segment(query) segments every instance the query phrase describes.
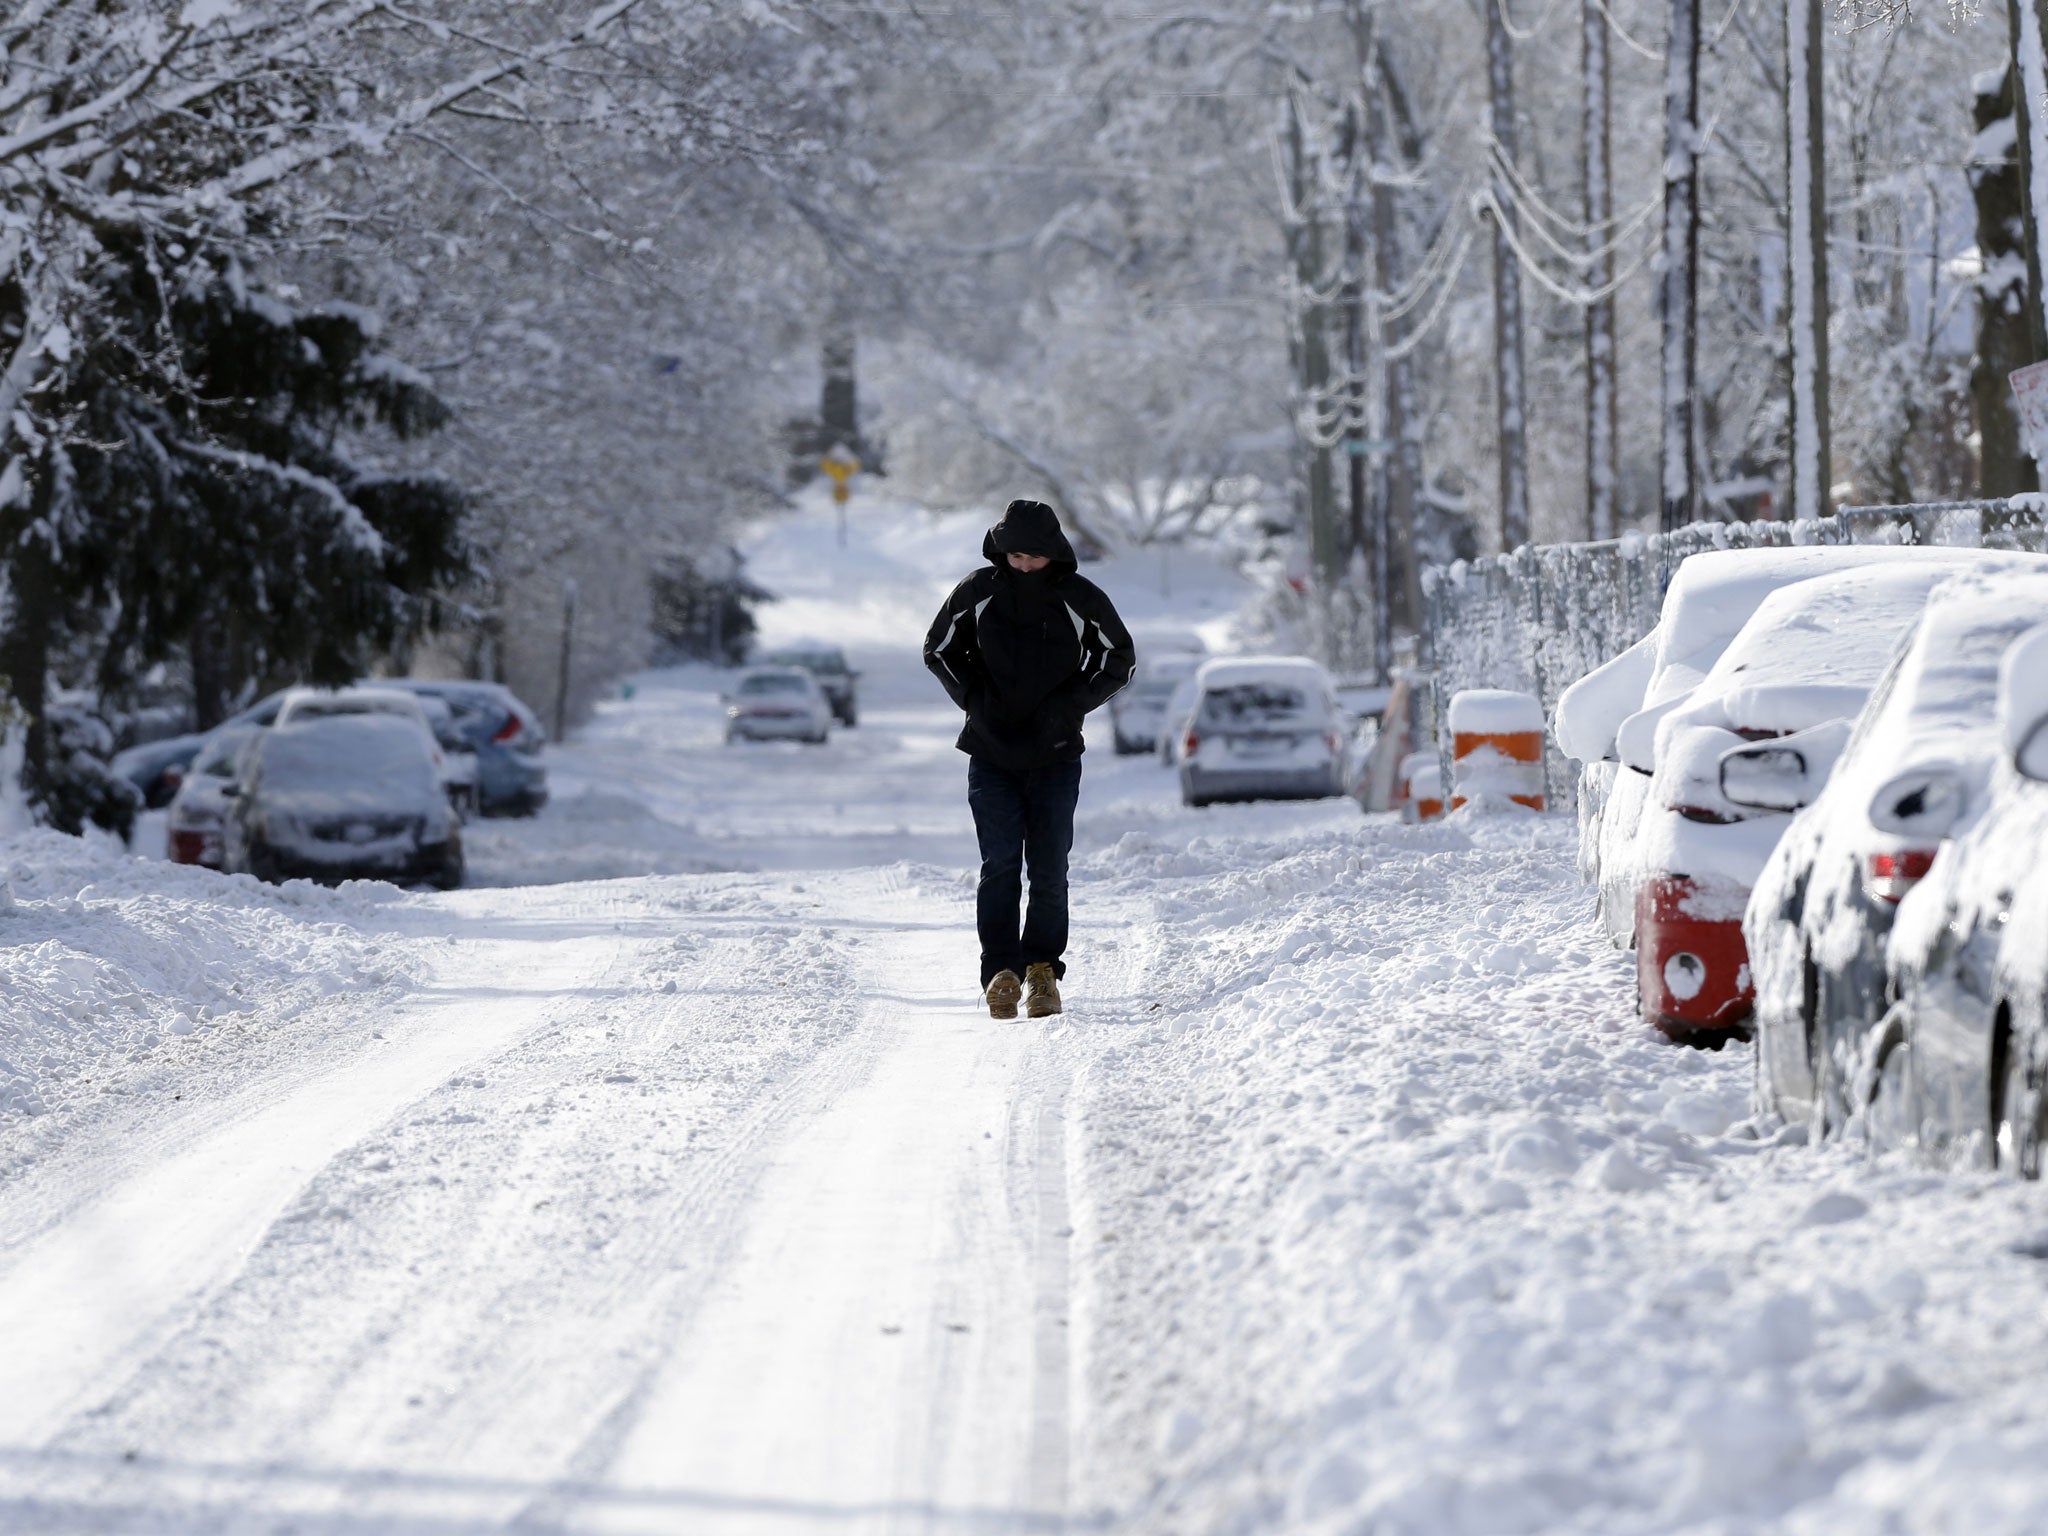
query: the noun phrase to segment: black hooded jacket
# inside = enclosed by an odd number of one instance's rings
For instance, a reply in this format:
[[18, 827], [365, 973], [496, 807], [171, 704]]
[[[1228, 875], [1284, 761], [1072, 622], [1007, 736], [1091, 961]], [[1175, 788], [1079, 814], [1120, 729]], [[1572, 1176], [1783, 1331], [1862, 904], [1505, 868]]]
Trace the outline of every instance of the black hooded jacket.
[[[957, 743], [960, 750], [1011, 771], [1020, 772], [1081, 757], [1083, 718], [1129, 683], [1135, 660], [1132, 639], [1105, 593], [1077, 573], [1077, 559], [1051, 508], [1038, 501], [1014, 500], [983, 541], [988, 564], [956, 585], [933, 622], [924, 644], [924, 661], [968, 718]], [[1052, 563], [1036, 573], [1021, 573], [1009, 567], [1006, 557], [1010, 553], [1044, 554]]]

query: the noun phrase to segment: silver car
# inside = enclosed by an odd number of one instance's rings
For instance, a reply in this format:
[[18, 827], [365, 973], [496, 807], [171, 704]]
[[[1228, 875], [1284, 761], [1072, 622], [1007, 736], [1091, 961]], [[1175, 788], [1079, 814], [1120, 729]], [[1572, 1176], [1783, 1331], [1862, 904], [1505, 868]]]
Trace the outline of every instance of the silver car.
[[1196, 701], [1178, 753], [1183, 803], [1195, 807], [1219, 800], [1321, 798], [1340, 794], [1341, 713], [1329, 675], [1318, 663], [1304, 657], [1255, 657], [1211, 660], [1196, 675]]
[[821, 744], [827, 741], [832, 717], [831, 705], [811, 672], [798, 667], [758, 667], [747, 670], [724, 698], [727, 716], [726, 741], [779, 739]]

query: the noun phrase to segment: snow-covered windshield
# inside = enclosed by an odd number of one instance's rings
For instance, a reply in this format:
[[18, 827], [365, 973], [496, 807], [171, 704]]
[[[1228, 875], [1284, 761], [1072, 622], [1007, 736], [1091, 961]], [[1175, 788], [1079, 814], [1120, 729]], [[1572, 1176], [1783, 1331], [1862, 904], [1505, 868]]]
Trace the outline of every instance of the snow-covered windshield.
[[1222, 687], [1210, 687], [1204, 694], [1200, 719], [1212, 729], [1253, 728], [1278, 722], [1296, 722], [1311, 715], [1311, 701], [1303, 689], [1282, 681], [1253, 681]]
[[808, 691], [803, 678], [787, 674], [761, 674], [747, 677], [742, 683], [739, 691], [744, 695], [754, 696], [771, 695], [801, 695]]
[[191, 771], [195, 775], [202, 775], [226, 779], [233, 777], [236, 762], [248, 740], [255, 732], [255, 728], [245, 726], [223, 728], [210, 737], [197, 756]]
[[296, 721], [269, 731], [260, 747], [258, 774], [261, 797], [305, 809], [374, 809], [396, 811], [431, 808], [443, 793], [426, 743], [416, 725], [392, 715], [362, 714]]

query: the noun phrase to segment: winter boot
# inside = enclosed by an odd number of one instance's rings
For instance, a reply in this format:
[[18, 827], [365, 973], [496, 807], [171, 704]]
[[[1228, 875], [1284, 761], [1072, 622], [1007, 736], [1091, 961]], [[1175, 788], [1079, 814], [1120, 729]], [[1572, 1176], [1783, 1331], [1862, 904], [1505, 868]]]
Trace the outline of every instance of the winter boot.
[[1063, 1006], [1054, 969], [1051, 963], [1041, 962], [1028, 965], [1026, 979], [1026, 1010], [1029, 1017], [1039, 1018], [1063, 1013]]
[[991, 1019], [1012, 1020], [1017, 1017], [1018, 1003], [1023, 987], [1013, 970], [1004, 969], [996, 974], [988, 984], [985, 993]]

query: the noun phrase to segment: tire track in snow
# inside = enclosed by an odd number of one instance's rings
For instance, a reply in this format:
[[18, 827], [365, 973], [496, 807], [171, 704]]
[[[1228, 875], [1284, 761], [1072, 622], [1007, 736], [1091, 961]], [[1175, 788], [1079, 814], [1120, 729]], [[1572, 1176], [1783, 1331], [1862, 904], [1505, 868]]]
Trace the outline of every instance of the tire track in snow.
[[37, 1321], [11, 1340], [0, 1373], [0, 1445], [27, 1447], [44, 1443], [74, 1414], [105, 1393], [126, 1367], [148, 1354], [202, 1296], [233, 1274], [274, 1219], [329, 1159], [387, 1117], [391, 1110], [532, 1025], [552, 1004], [552, 991], [571, 986], [603, 963], [603, 941], [571, 940], [547, 951], [544, 965], [527, 968], [528, 987], [482, 1032], [471, 1023], [468, 999], [475, 988], [505, 971], [512, 958], [502, 946], [480, 945], [404, 1010], [411, 1018], [401, 1040], [389, 1038], [274, 1097], [260, 1084], [249, 1105], [231, 1106], [224, 1124], [196, 1131], [190, 1142], [126, 1178], [17, 1253], [0, 1277], [0, 1315]]

